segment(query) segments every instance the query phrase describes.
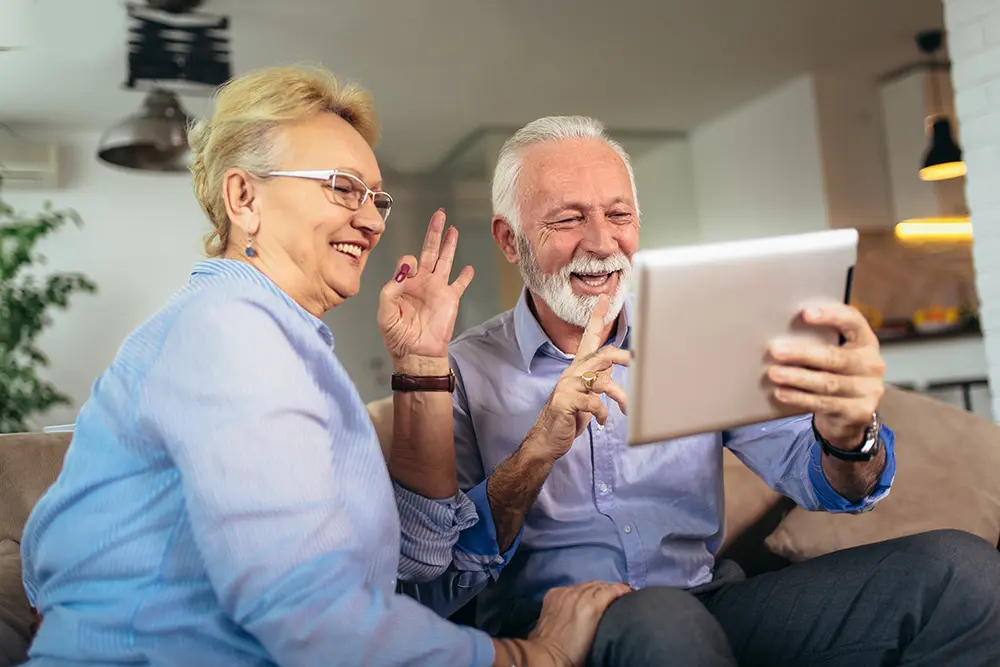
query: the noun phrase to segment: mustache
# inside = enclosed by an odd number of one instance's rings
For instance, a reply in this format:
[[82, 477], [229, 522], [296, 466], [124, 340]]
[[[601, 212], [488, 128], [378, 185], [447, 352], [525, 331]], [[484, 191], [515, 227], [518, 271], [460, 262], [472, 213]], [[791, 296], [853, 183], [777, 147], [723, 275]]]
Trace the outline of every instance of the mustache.
[[629, 259], [623, 253], [617, 253], [608, 257], [598, 257], [593, 255], [577, 256], [559, 272], [567, 279], [572, 273], [595, 274], [622, 272], [628, 272], [631, 267]]

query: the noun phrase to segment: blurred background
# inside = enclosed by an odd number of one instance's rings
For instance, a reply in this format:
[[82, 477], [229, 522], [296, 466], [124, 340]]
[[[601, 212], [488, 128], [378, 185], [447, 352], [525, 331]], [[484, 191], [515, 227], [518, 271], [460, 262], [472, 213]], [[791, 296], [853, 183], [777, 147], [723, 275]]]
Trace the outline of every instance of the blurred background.
[[[40, 426], [69, 422], [128, 332], [153, 313], [185, 282], [209, 227], [192, 194], [179, 130], [184, 118], [207, 114], [213, 85], [248, 69], [276, 64], [317, 63], [372, 90], [385, 131], [377, 155], [395, 204], [383, 242], [370, 260], [361, 296], [328, 315], [343, 361], [366, 401], [387, 394], [390, 369], [374, 320], [378, 292], [402, 253], [417, 251], [430, 212], [443, 205], [461, 234], [458, 262], [475, 265], [476, 277], [463, 302], [458, 332], [512, 306], [521, 288], [518, 271], [506, 264], [490, 237], [489, 183], [498, 146], [521, 124], [549, 114], [585, 114], [600, 118], [633, 156], [643, 217], [644, 248], [849, 227], [863, 232], [853, 298], [880, 333], [892, 383], [920, 389], [992, 418], [989, 377], [1000, 369], [1000, 315], [980, 304], [1000, 301], [1000, 205], [989, 210], [1000, 187], [1000, 77], [1000, 2], [979, 0], [598, 0], [281, 0], [0, 0], [0, 197], [18, 212], [34, 214], [47, 202], [77, 211], [85, 225], [65, 227], [40, 244], [49, 262], [37, 270], [81, 272], [97, 285], [97, 293], [74, 295], [68, 309], [55, 309], [38, 345], [51, 362], [38, 372], [70, 400], [33, 417]], [[982, 203], [970, 224], [970, 198]], [[149, 150], [150, 135], [168, 148]]]

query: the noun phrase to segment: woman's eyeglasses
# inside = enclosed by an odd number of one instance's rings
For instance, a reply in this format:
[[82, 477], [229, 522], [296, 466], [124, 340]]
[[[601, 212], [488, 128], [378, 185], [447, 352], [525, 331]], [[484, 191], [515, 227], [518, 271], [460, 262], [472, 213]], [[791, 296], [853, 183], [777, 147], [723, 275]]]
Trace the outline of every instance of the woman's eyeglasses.
[[354, 211], [359, 210], [370, 197], [384, 222], [388, 218], [393, 202], [391, 195], [383, 191], [373, 191], [358, 177], [350, 173], [338, 170], [304, 170], [300, 171], [273, 171], [266, 175], [271, 176], [301, 178], [325, 182], [329, 188], [333, 198], [334, 203]]

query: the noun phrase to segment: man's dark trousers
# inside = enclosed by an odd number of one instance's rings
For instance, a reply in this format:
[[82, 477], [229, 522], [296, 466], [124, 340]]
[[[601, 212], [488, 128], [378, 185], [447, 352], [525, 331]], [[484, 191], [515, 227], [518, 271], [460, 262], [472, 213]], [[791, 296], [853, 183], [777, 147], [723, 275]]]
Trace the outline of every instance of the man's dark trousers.
[[[957, 531], [936, 531], [832, 553], [779, 571], [745, 579], [733, 563], [720, 562], [714, 582], [691, 591], [654, 587], [628, 594], [611, 605], [602, 619], [592, 648], [590, 664], [596, 667], [884, 667], [899, 665], [918, 667], [1000, 667], [1000, 551], [976, 536]], [[501, 635], [526, 635], [536, 620], [540, 605], [521, 605], [505, 620]]]

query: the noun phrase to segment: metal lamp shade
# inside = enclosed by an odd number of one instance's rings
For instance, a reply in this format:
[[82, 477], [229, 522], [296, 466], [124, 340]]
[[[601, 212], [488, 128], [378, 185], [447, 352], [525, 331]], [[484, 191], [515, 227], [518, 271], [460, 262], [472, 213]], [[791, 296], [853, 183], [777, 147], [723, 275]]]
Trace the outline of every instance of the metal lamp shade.
[[141, 111], [111, 127], [102, 137], [98, 151], [98, 158], [113, 165], [136, 170], [160, 172], [183, 172], [188, 170], [191, 162], [191, 156], [187, 140], [188, 117], [174, 92], [154, 88], [146, 97]]
[[962, 177], [968, 172], [963, 159], [962, 151], [954, 138], [950, 121], [946, 118], [938, 118], [933, 125], [931, 144], [925, 156], [920, 172], [921, 179], [925, 181], [939, 181]]

